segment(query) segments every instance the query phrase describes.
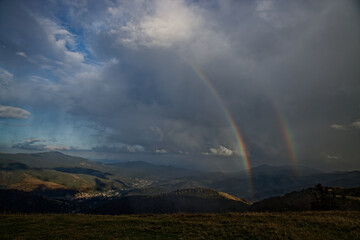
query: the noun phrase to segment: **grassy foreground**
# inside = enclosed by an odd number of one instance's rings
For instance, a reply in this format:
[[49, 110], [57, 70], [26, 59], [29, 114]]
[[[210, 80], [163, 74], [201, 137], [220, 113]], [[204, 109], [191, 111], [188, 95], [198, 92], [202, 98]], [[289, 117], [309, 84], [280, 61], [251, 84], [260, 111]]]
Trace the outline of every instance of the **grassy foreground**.
[[240, 213], [218, 214], [184, 214], [162, 215], [127, 215], [115, 216], [91, 215], [0, 215], [0, 239], [300, 239], [317, 239], [352, 239], [360, 239], [360, 212], [350, 212], [335, 211], [331, 212], [314, 212], [266, 213]]

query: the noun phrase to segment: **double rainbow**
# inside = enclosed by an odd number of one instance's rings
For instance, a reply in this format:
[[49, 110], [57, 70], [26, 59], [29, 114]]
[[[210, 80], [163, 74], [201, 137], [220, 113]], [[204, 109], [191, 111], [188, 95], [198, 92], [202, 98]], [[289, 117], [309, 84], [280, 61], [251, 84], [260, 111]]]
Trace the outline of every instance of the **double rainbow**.
[[[249, 181], [249, 189], [254, 197], [254, 189], [252, 179], [252, 175], [250, 163], [244, 140], [234, 119], [229, 111], [226, 107], [222, 98], [212, 83], [200, 69], [196, 65], [186, 61], [192, 69], [214, 96], [218, 105], [223, 112], [226, 119], [230, 126], [231, 126], [232, 132], [236, 140], [240, 154], [243, 160], [244, 167], [248, 177]], [[289, 127], [285, 118], [281, 113], [275, 102], [270, 100], [273, 110], [276, 116], [277, 121], [281, 129], [282, 134], [285, 142], [287, 151], [292, 165], [296, 174], [297, 172], [297, 160], [294, 142], [293, 141]]]

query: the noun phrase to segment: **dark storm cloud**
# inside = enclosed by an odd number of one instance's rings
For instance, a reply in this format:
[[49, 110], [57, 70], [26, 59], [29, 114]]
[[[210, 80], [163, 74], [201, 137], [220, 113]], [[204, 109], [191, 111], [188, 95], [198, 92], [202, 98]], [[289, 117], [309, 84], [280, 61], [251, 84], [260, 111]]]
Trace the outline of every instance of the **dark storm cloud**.
[[[253, 162], [288, 163], [287, 149], [274, 108], [281, 112], [291, 131], [300, 164], [311, 164], [318, 167], [328, 163], [331, 168], [342, 165], [348, 168], [357, 168], [359, 136], [351, 131], [335, 131], [343, 128], [355, 130], [360, 111], [360, 71], [357, 65], [360, 61], [359, 5], [354, 1], [263, 1], [217, 1], [197, 2], [175, 1], [140, 1], [132, 2], [66, 1], [43, 4], [37, 1], [2, 2], [0, 18], [0, 101], [9, 105], [27, 104], [34, 108], [53, 107], [92, 123], [91, 128], [98, 131], [91, 150], [98, 152], [163, 152], [181, 154], [188, 152], [201, 155], [205, 153], [225, 156], [237, 156], [238, 152], [236, 141], [219, 101], [231, 112], [246, 142], [250, 157]], [[219, 100], [192, 68], [192, 63], [199, 67], [214, 86], [223, 100]]]

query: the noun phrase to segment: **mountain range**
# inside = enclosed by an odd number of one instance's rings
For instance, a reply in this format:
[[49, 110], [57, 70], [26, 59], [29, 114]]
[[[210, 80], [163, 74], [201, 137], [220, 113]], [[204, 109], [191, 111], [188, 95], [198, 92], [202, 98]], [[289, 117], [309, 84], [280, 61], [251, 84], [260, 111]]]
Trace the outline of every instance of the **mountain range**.
[[[56, 212], [65, 212], [69, 211], [82, 212], [111, 213], [132, 213], [207, 212], [246, 211], [252, 210], [261, 211], [281, 210], [288, 209], [296, 210], [301, 209], [305, 210], [326, 208], [324, 204], [320, 204], [321, 196], [331, 199], [331, 209], [357, 208], [358, 187], [360, 186], [360, 171], [326, 172], [304, 167], [293, 168], [288, 166], [278, 166], [262, 165], [251, 169], [251, 181], [246, 171], [230, 173], [214, 172], [207, 173], [171, 166], [161, 166], [145, 162], [107, 163], [93, 161], [56, 152], [46, 152], [33, 154], [0, 154], [0, 188], [5, 199], [26, 198], [31, 195], [29, 202], [48, 202], [42, 206], [48, 206]], [[315, 186], [331, 186], [332, 195], [326, 196], [320, 188], [313, 190]], [[14, 209], [32, 209], [31, 205]], [[345, 188], [353, 190], [340, 190]]]

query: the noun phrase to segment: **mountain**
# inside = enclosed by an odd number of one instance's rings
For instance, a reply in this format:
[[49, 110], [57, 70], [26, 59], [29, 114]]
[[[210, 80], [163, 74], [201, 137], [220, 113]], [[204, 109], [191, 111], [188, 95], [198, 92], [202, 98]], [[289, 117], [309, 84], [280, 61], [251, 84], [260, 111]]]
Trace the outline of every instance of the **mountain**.
[[300, 167], [296, 169], [289, 166], [278, 166], [263, 165], [251, 169], [251, 183], [246, 172], [230, 173], [207, 173], [186, 177], [164, 181], [160, 181], [151, 185], [153, 187], [158, 186], [162, 188], [167, 188], [171, 190], [192, 187], [201, 187], [214, 189], [218, 191], [225, 192], [235, 196], [255, 201], [261, 200], [269, 197], [282, 195], [290, 192], [299, 190], [313, 186], [319, 183], [323, 185], [341, 187], [356, 187], [360, 186], [360, 171], [336, 172], [327, 173], [304, 167]]
[[104, 196], [99, 196], [88, 198], [67, 200], [60, 200], [39, 196], [35, 194], [13, 189], [0, 190], [0, 213], [82, 213], [105, 214], [115, 215], [118, 214], [144, 214], [167, 213], [216, 213], [253, 211], [257, 212], [282, 211], [311, 211], [334, 210], [343, 210], [360, 211], [360, 187], [354, 188], [325, 187], [319, 184], [314, 187], [292, 192], [281, 196], [273, 197], [252, 203], [225, 193], [210, 189], [199, 188], [193, 189], [181, 189], [168, 193], [153, 195], [140, 195], [110, 197]]
[[0, 163], [1, 168], [12, 167], [12, 169], [17, 166], [21, 168], [31, 168], [50, 169], [59, 167], [68, 168], [73, 168], [77, 167], [82, 168], [97, 168], [101, 166], [97, 163], [83, 158], [71, 156], [58, 152], [45, 152], [43, 153], [34, 153], [30, 154], [26, 153], [10, 154], [0, 153]]
[[323, 173], [322, 171], [302, 166], [292, 167], [294, 166], [286, 166], [288, 165], [282, 166], [274, 166], [266, 164], [263, 164], [258, 166], [251, 169], [252, 177], [256, 177], [260, 175], [276, 174], [295, 175], [302, 176], [306, 176], [314, 174], [318, 174]]
[[132, 162], [111, 164], [106, 164], [64, 154], [57, 152], [47, 152], [43, 153], [29, 154], [24, 153], [18, 154], [4, 154], [0, 153], [0, 188], [15, 189], [26, 191], [53, 197], [72, 197], [78, 192], [100, 192], [114, 190], [123, 191], [133, 189], [141, 189], [158, 180], [172, 178], [188, 176], [192, 174], [196, 174], [199, 172], [171, 166], [161, 166], [140, 161], [136, 162]]
[[347, 188], [347, 189], [336, 187], [324, 187], [320, 184], [313, 187], [299, 191], [295, 191], [287, 194], [283, 196], [273, 197], [254, 203], [249, 210], [254, 211], [303, 211], [326, 210], [360, 210], [360, 187], [356, 188]]
[[101, 214], [133, 214], [156, 213], [175, 213], [179, 212], [196, 213], [211, 213], [234, 212], [243, 212], [249, 209], [250, 204], [246, 201], [227, 194], [218, 192], [214, 190], [198, 188], [199, 189], [184, 189], [164, 194], [152, 196], [131, 196], [112, 201], [101, 206], [95, 209], [92, 213]]
[[304, 167], [294, 168], [290, 166], [278, 166], [262, 165], [251, 169], [251, 182], [246, 171], [231, 173], [213, 172], [207, 173], [169, 166], [157, 165], [141, 161], [133, 162], [107, 164], [88, 160], [83, 158], [69, 156], [58, 152], [46, 152], [48, 153], [25, 154], [0, 154], [0, 188], [22, 190], [39, 194], [50, 197], [71, 198], [80, 193], [90, 193], [81, 195], [89, 197], [111, 191], [115, 191], [122, 196], [145, 195], [157, 195], [167, 193], [178, 189], [203, 188], [215, 189], [220, 192], [225, 192], [234, 196], [252, 201], [258, 201], [266, 198], [283, 195], [293, 191], [297, 191], [311, 187], [319, 183], [323, 185], [349, 188], [360, 186], [360, 171], [336, 172], [324, 172]]
[[77, 191], [101, 191], [113, 189], [126, 189], [131, 182], [129, 179], [119, 176], [104, 164], [91, 161], [83, 158], [75, 157], [56, 152], [45, 152], [47, 153], [25, 154], [0, 154], [0, 188], [15, 189], [31, 192], [42, 193], [47, 196], [54, 196], [63, 197], [67, 195], [73, 196]]

